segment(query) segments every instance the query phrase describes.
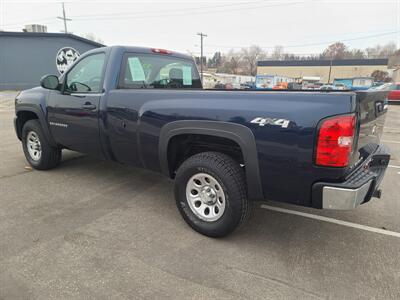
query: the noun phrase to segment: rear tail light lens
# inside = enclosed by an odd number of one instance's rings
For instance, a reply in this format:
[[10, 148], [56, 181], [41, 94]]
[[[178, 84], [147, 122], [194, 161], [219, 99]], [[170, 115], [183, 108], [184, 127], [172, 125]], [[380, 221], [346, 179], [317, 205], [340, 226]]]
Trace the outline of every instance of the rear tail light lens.
[[322, 121], [322, 123], [319, 128], [316, 152], [316, 164], [320, 166], [339, 167], [344, 167], [348, 165], [353, 148], [356, 119], [355, 115], [344, 115], [340, 116], [336, 116]]

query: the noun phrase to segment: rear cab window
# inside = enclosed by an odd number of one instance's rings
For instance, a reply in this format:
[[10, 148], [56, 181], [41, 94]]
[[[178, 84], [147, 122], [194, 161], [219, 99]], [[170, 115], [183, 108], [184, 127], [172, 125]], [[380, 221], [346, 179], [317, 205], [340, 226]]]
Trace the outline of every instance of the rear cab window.
[[202, 87], [198, 71], [193, 61], [168, 55], [132, 53], [127, 53], [124, 55], [123, 64], [121, 70], [118, 87], [124, 89], [141, 89], [145, 88], [150, 89], [163, 89], [167, 88], [174, 89], [199, 89]]

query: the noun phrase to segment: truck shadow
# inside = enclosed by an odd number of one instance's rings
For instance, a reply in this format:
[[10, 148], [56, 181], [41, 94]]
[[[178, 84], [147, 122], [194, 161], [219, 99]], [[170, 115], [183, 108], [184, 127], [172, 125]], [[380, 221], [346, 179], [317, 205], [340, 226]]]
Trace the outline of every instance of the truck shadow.
[[[87, 199], [84, 204], [78, 201], [73, 209], [61, 219], [59, 214], [51, 219], [44, 218], [45, 225], [58, 223], [67, 243], [74, 243], [75, 247], [92, 247], [93, 251], [106, 251], [112, 259], [106, 261], [99, 259], [96, 267], [104, 271], [109, 264], [115, 263], [116, 258], [123, 253], [123, 257], [138, 259], [147, 266], [201, 285], [240, 293], [246, 283], [253, 285], [253, 296], [267, 293], [270, 288], [295, 291], [305, 298], [322, 298], [326, 295], [336, 295], [339, 299], [356, 291], [358, 295], [379, 296], [380, 290], [366, 287], [374, 282], [365, 271], [365, 266], [371, 266], [371, 257], [381, 257], [382, 252], [394, 254], [382, 257], [387, 263], [373, 264], [374, 272], [386, 277], [392, 283], [399, 263], [393, 263], [398, 246], [386, 243], [383, 236], [374, 236], [371, 240], [371, 233], [365, 233], [335, 225], [259, 208], [260, 203], [256, 203], [252, 217], [247, 224], [226, 238], [218, 239], [207, 238], [193, 231], [181, 218], [175, 204], [172, 181], [159, 174], [66, 151], [61, 166], [50, 172], [51, 176], [63, 175], [75, 179], [65, 185], [74, 185], [78, 183], [90, 183], [92, 189], [97, 190], [100, 195]], [[81, 226], [71, 229], [65, 234], [65, 228], [75, 219], [76, 223], [82, 222]], [[95, 211], [90, 220], [80, 221], [88, 215], [87, 211]]]
[[[144, 191], [143, 195], [148, 206], [153, 207], [162, 204], [163, 218], [179, 218], [179, 223], [191, 231], [185, 224], [181, 218], [177, 210], [173, 193], [173, 181], [161, 174], [142, 169], [120, 164], [114, 162], [101, 160], [74, 152], [70, 151], [66, 151], [63, 155], [63, 160], [61, 165], [57, 172], [67, 172], [84, 178], [93, 177], [97, 178], [99, 182], [105, 182], [109, 177], [111, 182], [127, 183], [120, 187], [123, 191], [122, 199], [125, 194], [135, 194], [140, 186], [129, 184], [130, 181], [145, 185], [139, 189]], [[250, 220], [229, 236], [219, 240], [227, 240], [232, 241], [245, 239], [248, 242], [252, 241], [260, 243], [260, 237], [266, 237], [265, 242], [270, 243], [272, 239], [286, 247], [296, 234], [304, 230], [301, 226], [306, 225], [307, 230], [312, 229], [307, 235], [312, 236], [312, 231], [321, 238], [321, 234], [320, 230], [315, 231], [315, 227], [308, 228], [309, 224], [313, 224], [318, 221], [309, 220], [299, 217], [261, 209], [259, 206], [265, 202], [254, 202], [252, 213]], [[132, 198], [127, 198], [125, 204], [129, 206], [129, 202]]]

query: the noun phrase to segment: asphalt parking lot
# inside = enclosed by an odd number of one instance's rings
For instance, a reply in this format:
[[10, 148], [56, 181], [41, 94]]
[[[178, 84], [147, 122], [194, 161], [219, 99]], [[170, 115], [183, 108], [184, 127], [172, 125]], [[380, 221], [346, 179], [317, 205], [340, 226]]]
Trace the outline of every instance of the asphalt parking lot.
[[157, 174], [65, 151], [61, 167], [50, 171], [36, 171], [28, 168], [20, 144], [15, 135], [13, 127], [13, 92], [2, 92], [0, 99], [0, 299], [124, 299], [128, 298], [163, 299], [167, 298], [218, 299], [366, 299], [400, 299], [400, 106], [389, 106], [383, 141], [391, 149], [392, 158], [383, 183], [383, 196], [352, 211], [339, 212], [323, 211], [265, 202], [256, 208], [249, 223], [225, 239], [211, 239], [198, 234], [189, 228], [180, 216], [175, 206], [171, 181]]

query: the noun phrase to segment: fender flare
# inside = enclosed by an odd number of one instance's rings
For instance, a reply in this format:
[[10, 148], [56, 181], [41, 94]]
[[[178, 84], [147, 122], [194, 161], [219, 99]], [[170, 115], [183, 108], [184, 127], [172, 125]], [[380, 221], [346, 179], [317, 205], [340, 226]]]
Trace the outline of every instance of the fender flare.
[[[21, 139], [17, 126], [18, 114], [19, 113], [26, 111], [28, 111], [37, 115], [39, 121], [43, 131], [45, 137], [51, 146], [56, 147], [57, 147], [57, 143], [55, 141], [52, 136], [48, 125], [45, 117], [43, 113], [39, 108], [28, 105], [19, 105], [17, 110], [16, 112], [15, 127], [18, 138]], [[21, 129], [21, 134], [22, 132], [22, 127]]]
[[253, 200], [263, 199], [263, 194], [259, 169], [258, 155], [254, 136], [252, 132], [249, 128], [239, 124], [226, 122], [214, 121], [192, 120], [185, 120], [181, 121], [174, 121], [163, 126], [160, 133], [159, 146], [159, 152], [160, 166], [163, 173], [169, 177], [170, 177], [167, 149], [171, 138], [178, 135], [187, 134], [191, 134], [208, 135], [226, 138], [235, 142], [240, 146], [243, 156], [246, 169], [246, 178], [248, 193], [248, 197]]

